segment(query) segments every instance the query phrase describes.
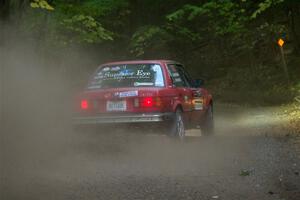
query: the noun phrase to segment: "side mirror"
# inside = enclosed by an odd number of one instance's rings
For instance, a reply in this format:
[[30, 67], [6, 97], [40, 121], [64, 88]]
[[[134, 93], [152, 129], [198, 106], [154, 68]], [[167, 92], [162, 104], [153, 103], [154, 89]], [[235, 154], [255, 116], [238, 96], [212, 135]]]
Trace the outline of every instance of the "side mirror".
[[195, 88], [199, 88], [203, 87], [204, 83], [204, 80], [202, 79], [194, 79], [193, 83], [194, 81], [194, 86]]

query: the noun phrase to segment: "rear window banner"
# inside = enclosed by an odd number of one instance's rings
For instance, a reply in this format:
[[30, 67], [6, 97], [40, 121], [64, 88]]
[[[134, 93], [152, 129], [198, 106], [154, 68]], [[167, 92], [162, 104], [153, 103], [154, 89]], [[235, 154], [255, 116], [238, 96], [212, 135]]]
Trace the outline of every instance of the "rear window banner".
[[115, 87], [140, 87], [138, 86], [148, 87], [152, 86], [159, 87], [164, 87], [164, 80], [162, 72], [161, 66], [157, 64], [127, 64], [129, 65], [113, 66], [106, 66], [98, 70], [95, 75], [92, 79], [89, 84], [88, 89], [112, 88]]
[[138, 91], [128, 91], [124, 92], [120, 92], [119, 94], [119, 97], [122, 97], [120, 98], [125, 97], [133, 97], [138, 96]]

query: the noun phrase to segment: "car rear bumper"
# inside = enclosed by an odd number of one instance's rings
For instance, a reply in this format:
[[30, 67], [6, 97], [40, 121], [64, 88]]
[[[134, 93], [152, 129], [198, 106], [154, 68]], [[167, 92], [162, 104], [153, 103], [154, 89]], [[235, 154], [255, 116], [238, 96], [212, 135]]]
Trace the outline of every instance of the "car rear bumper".
[[76, 124], [80, 125], [95, 124], [101, 124], [122, 123], [140, 123], [155, 122], [159, 122], [168, 121], [174, 118], [175, 113], [154, 113], [148, 114], [142, 113], [144, 114], [134, 114], [114, 115], [106, 115], [88, 116], [84, 116], [74, 117], [73, 119], [73, 123]]

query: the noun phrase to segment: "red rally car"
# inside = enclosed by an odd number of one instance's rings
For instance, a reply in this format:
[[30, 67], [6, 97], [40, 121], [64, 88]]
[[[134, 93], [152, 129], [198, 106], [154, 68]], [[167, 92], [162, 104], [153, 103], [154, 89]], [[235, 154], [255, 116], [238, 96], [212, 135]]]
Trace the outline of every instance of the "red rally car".
[[166, 134], [184, 139], [186, 129], [200, 127], [202, 135], [209, 135], [213, 134], [214, 123], [213, 122], [213, 101], [212, 96], [203, 86], [203, 80], [199, 79], [192, 79], [182, 64], [169, 60], [142, 60], [140, 61], [127, 61], [108, 63], [101, 65], [92, 76], [85, 90], [78, 97], [76, 101], [74, 121], [75, 125], [84, 126], [109, 124], [119, 125], [117, 124], [152, 125], [157, 125], [164, 128]]

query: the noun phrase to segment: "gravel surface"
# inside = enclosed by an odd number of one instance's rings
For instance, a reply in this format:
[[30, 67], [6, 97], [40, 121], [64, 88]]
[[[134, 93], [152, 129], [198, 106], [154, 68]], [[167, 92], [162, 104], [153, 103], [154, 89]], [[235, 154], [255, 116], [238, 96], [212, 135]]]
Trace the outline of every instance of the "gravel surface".
[[[2, 132], [1, 157], [1, 200], [59, 200], [68, 199], [72, 200], [121, 199], [194, 199], [251, 200], [258, 199], [275, 200], [279, 199], [300, 200], [300, 138], [295, 136], [286, 136], [286, 133], [272, 135], [271, 123], [277, 123], [272, 110], [267, 108], [249, 109], [221, 105], [216, 108], [216, 119], [217, 133], [214, 137], [208, 138], [202, 137], [199, 130], [193, 130], [188, 132], [189, 137], [184, 141], [177, 141], [162, 135], [147, 133], [138, 130], [133, 133], [125, 133], [125, 130], [116, 130], [117, 134], [108, 133], [104, 130], [99, 130], [99, 134], [74, 132], [58, 121], [47, 123], [40, 119], [18, 123], [18, 126], [9, 126]], [[39, 125], [33, 126], [37, 121]]]

